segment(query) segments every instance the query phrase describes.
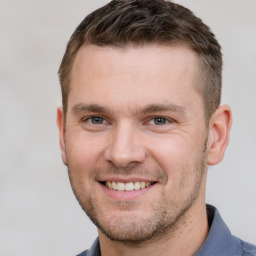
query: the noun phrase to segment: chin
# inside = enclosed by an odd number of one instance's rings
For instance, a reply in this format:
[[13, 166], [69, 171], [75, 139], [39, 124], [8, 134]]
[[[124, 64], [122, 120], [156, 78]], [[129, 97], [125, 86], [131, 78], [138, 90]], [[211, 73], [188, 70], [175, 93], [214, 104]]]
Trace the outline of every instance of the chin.
[[112, 221], [113, 223], [108, 222], [105, 226], [104, 224], [106, 223], [95, 223], [103, 234], [109, 238], [110, 240], [129, 244], [139, 244], [146, 241], [151, 240], [158, 232], [157, 233], [158, 228], [154, 225], [148, 225], [149, 221], [145, 219], [142, 220], [135, 217], [136, 218], [128, 219], [130, 220], [125, 219], [121, 219], [121, 218], [117, 220], [115, 219]]
[[[98, 228], [100, 232], [111, 240], [114, 241], [137, 246], [148, 243], [153, 239], [154, 241], [166, 237], [167, 233], [171, 234], [170, 230], [174, 230], [177, 223], [180, 218], [185, 212], [186, 210], [181, 212], [174, 208], [173, 214], [167, 214], [164, 208], [159, 204], [157, 208], [150, 213], [145, 211], [118, 211], [113, 214], [112, 212], [104, 212], [97, 207], [97, 212], [94, 207], [85, 210], [86, 213], [92, 221]], [[147, 212], [147, 216], [145, 213]], [[94, 205], [95, 207], [95, 200]]]

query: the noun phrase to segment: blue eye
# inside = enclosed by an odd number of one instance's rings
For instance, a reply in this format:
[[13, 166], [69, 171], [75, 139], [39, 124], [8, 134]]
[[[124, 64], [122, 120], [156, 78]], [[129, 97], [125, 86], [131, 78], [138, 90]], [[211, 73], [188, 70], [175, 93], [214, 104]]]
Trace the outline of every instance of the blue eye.
[[168, 122], [166, 118], [161, 117], [157, 117], [153, 119], [154, 124], [157, 125], [163, 125], [167, 123]]
[[154, 125], [160, 126], [163, 125], [168, 124], [170, 121], [167, 119], [163, 117], [159, 116], [160, 117], [155, 117], [150, 120], [149, 123], [149, 124]]
[[89, 121], [93, 124], [103, 124], [105, 122], [104, 118], [98, 116], [94, 116], [87, 119], [87, 121]]

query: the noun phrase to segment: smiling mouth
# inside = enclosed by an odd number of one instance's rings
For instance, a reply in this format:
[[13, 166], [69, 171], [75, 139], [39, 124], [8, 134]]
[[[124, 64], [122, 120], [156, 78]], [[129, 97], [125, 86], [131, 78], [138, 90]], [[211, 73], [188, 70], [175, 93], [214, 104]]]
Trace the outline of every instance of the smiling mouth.
[[148, 187], [156, 183], [157, 182], [142, 181], [141, 183], [140, 181], [134, 182], [130, 182], [126, 183], [114, 181], [105, 181], [107, 182], [102, 182], [102, 184], [109, 188], [109, 189], [119, 191], [130, 191], [143, 189]]

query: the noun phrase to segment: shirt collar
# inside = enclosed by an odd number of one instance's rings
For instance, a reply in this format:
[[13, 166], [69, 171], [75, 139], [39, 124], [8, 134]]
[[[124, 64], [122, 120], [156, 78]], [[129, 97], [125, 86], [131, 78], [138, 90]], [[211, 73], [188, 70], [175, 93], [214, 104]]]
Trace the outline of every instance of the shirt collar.
[[210, 205], [207, 205], [207, 210], [208, 220], [210, 228], [207, 238], [202, 246], [199, 250], [195, 255], [196, 256], [214, 255], [218, 256], [223, 255], [242, 255], [242, 250], [241, 248], [222, 219], [220, 215], [220, 214], [216, 208]]
[[99, 238], [97, 238], [92, 245], [90, 249], [87, 254], [87, 256], [101, 256], [99, 241]]

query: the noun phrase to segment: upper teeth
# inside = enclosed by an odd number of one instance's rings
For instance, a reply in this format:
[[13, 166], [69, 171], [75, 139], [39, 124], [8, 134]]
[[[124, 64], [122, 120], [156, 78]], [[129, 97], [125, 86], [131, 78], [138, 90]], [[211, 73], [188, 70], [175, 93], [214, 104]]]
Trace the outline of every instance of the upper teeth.
[[113, 190], [124, 191], [129, 191], [142, 189], [151, 185], [153, 183], [151, 182], [130, 182], [126, 183], [120, 182], [111, 181], [107, 181], [106, 184], [107, 187]]

